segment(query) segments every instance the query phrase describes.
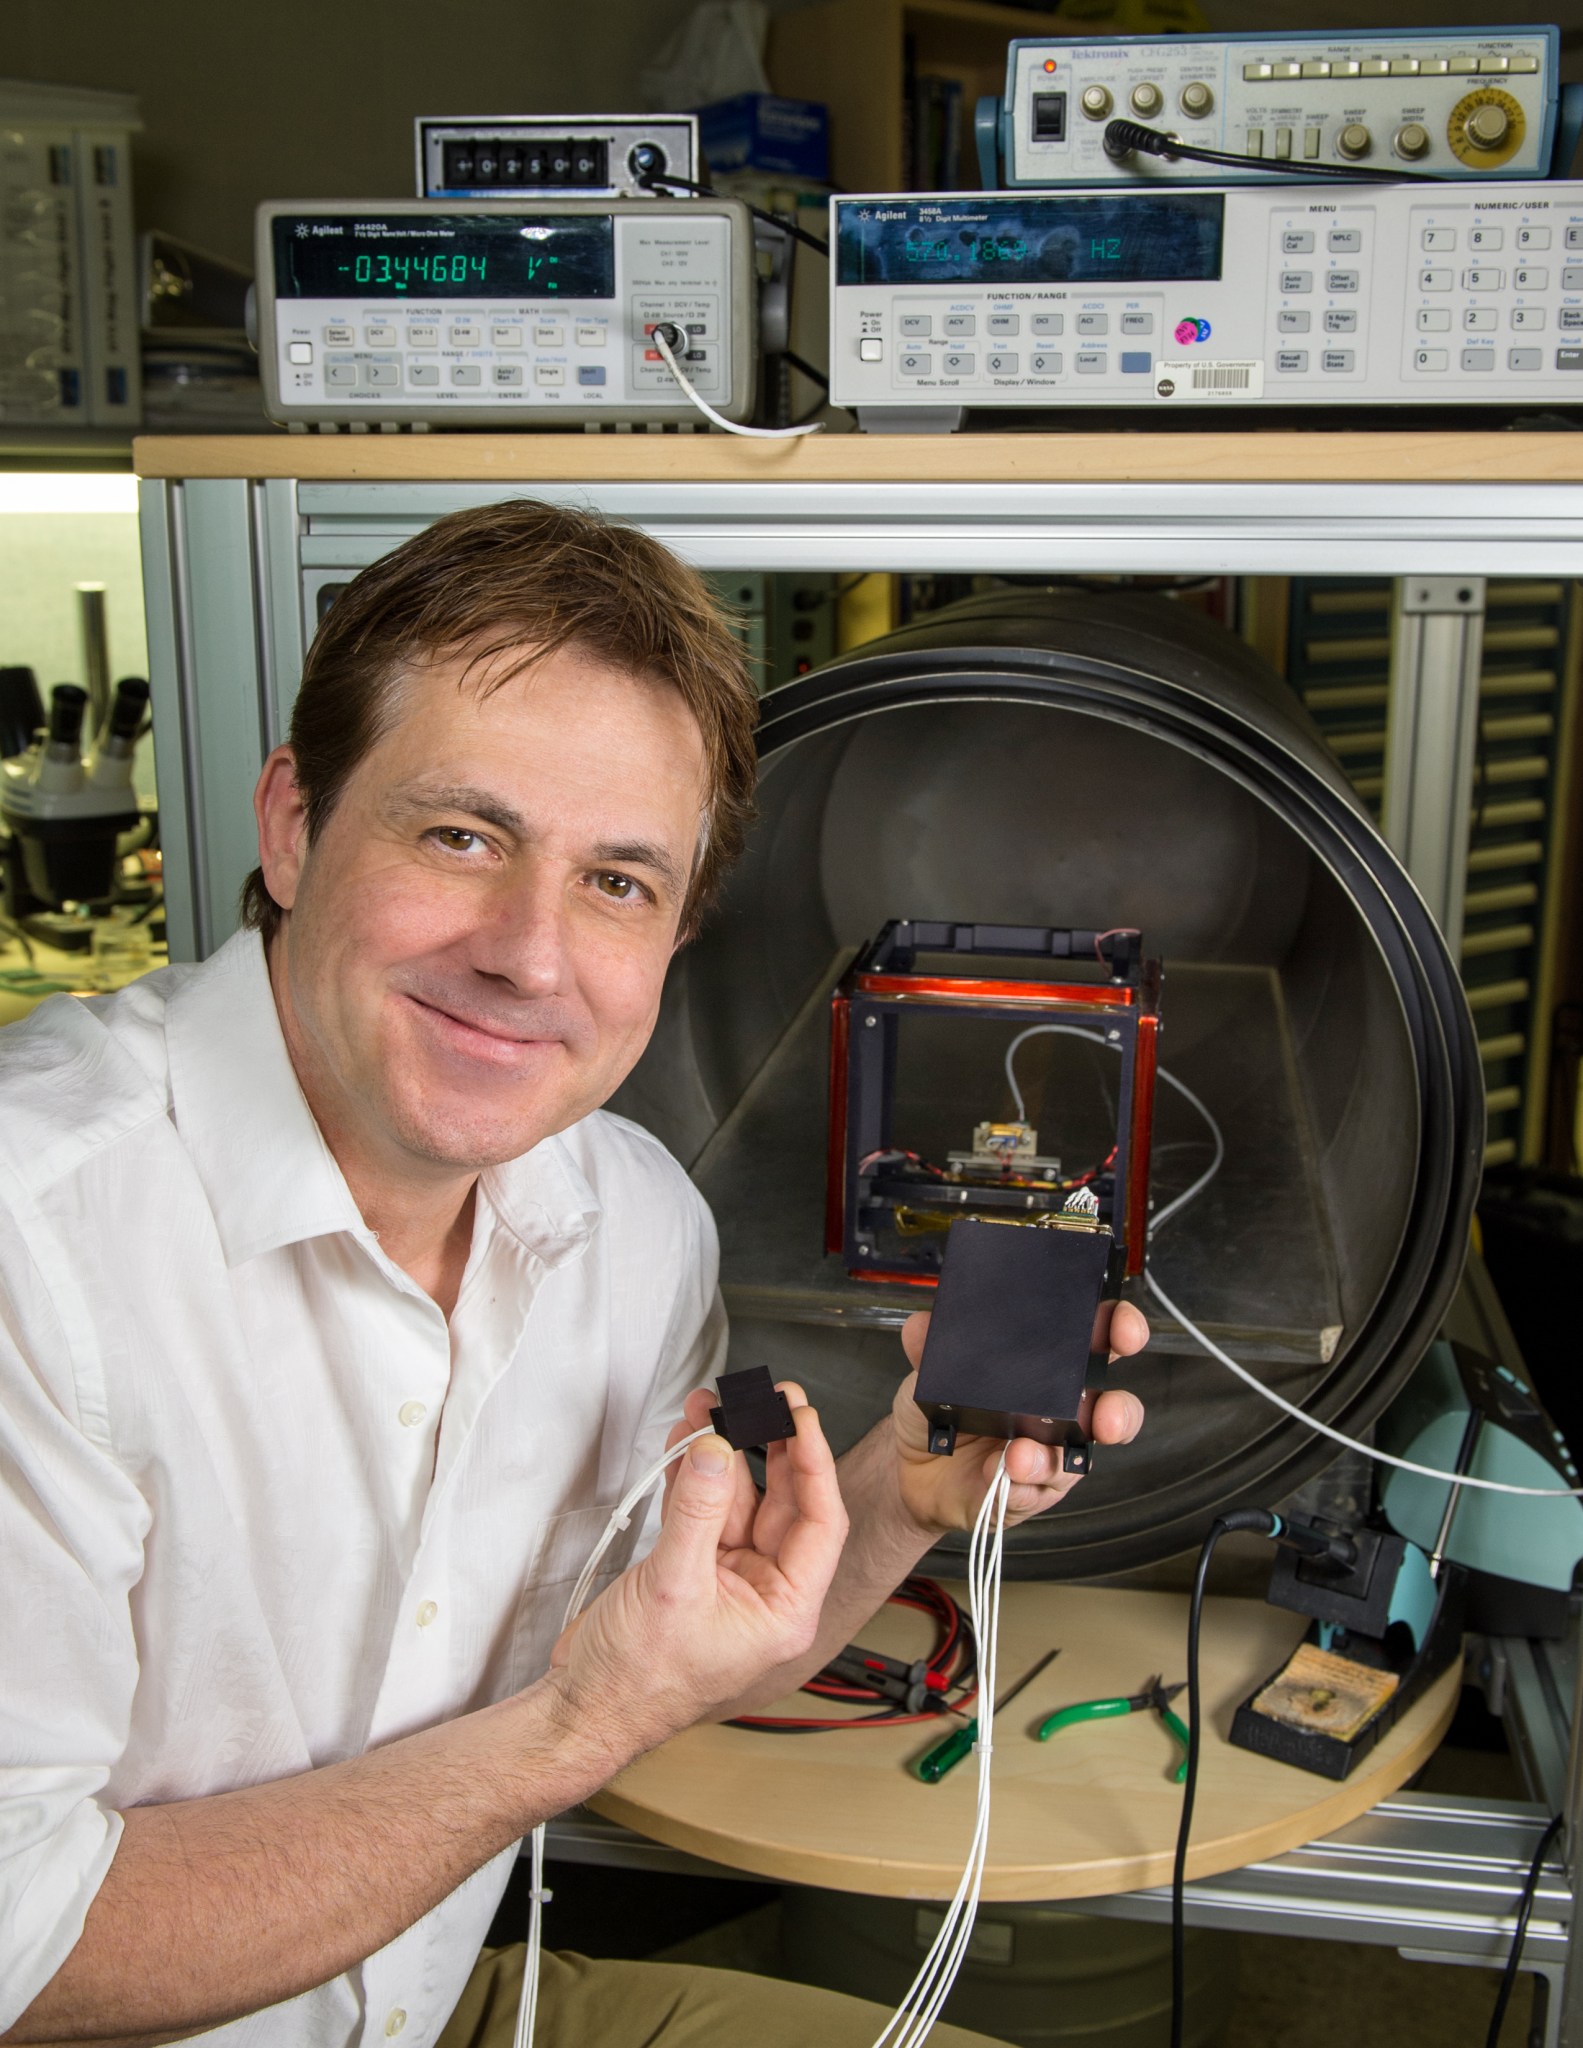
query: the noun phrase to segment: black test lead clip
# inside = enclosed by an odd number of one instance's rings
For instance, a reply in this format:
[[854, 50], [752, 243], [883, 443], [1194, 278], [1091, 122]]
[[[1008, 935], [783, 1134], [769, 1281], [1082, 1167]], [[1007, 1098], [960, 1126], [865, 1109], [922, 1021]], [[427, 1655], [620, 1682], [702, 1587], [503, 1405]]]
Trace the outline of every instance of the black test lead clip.
[[717, 1381], [719, 1404], [709, 1412], [713, 1428], [736, 1450], [755, 1448], [795, 1436], [795, 1424], [786, 1396], [775, 1385], [768, 1369], [761, 1366], [724, 1374]]
[[1106, 1226], [1086, 1216], [1064, 1214], [1050, 1226], [1009, 1225], [965, 1216], [951, 1230], [914, 1397], [929, 1422], [929, 1451], [950, 1456], [959, 1432], [1009, 1439], [1025, 1436], [1061, 1449], [1066, 1472], [1087, 1473], [1092, 1447], [1078, 1417], [1084, 1388], [1102, 1382], [1108, 1355], [1103, 1342], [1092, 1350], [1100, 1302], [1119, 1295], [1125, 1252]]

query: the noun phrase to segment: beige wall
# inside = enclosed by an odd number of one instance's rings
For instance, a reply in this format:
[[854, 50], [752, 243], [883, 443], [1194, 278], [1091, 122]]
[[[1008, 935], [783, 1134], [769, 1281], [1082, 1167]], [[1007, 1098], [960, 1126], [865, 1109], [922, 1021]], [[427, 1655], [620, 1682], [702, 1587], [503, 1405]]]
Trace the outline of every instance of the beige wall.
[[352, 0], [277, 0], [273, 6], [206, 0], [0, 0], [0, 76], [134, 92], [146, 122], [135, 159], [137, 224], [162, 229], [251, 268], [251, 211], [262, 198], [396, 196], [414, 191], [412, 123], [417, 113], [626, 111], [639, 106], [639, 70], [688, 10], [689, 0]]

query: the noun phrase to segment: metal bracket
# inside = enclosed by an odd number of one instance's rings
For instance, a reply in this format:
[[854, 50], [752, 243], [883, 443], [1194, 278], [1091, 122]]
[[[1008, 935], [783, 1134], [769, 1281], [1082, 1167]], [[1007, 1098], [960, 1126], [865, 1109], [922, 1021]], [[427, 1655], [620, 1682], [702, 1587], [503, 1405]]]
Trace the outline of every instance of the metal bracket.
[[1486, 582], [1482, 576], [1416, 576], [1397, 579], [1392, 635], [1390, 708], [1386, 743], [1384, 821], [1385, 836], [1421, 891], [1453, 954], [1460, 946], [1475, 775]]

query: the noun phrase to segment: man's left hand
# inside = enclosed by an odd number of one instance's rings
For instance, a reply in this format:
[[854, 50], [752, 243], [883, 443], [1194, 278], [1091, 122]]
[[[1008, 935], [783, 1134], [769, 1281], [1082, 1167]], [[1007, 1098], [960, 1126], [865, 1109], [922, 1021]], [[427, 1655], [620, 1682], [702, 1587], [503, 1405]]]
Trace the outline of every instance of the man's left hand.
[[[971, 1528], [1005, 1448], [1007, 1470], [1013, 1482], [1008, 1505], [1008, 1526], [1057, 1505], [1082, 1476], [1063, 1472], [1061, 1450], [1026, 1438], [1013, 1439], [1008, 1448], [1001, 1439], [962, 1435], [949, 1458], [929, 1454], [927, 1422], [914, 1397], [916, 1369], [922, 1357], [931, 1318], [922, 1312], [910, 1316], [901, 1331], [902, 1344], [913, 1369], [897, 1390], [892, 1412], [902, 1504], [921, 1529], [934, 1533]], [[1144, 1421], [1143, 1403], [1124, 1388], [1084, 1394], [1080, 1415], [1081, 1426], [1097, 1445], [1129, 1444], [1138, 1434]], [[1093, 1339], [1096, 1350], [1107, 1342], [1111, 1359], [1136, 1353], [1148, 1342], [1148, 1324], [1139, 1310], [1129, 1303], [1101, 1304]]]

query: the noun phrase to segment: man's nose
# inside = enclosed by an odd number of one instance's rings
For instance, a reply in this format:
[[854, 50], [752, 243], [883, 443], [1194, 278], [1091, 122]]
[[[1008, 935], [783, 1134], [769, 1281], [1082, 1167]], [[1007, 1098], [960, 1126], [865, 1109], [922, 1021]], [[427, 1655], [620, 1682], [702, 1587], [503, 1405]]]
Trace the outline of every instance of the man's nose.
[[475, 970], [506, 982], [521, 995], [540, 997], [563, 992], [567, 974], [567, 907], [560, 879], [549, 862], [527, 858], [491, 894], [472, 935], [469, 953]]

